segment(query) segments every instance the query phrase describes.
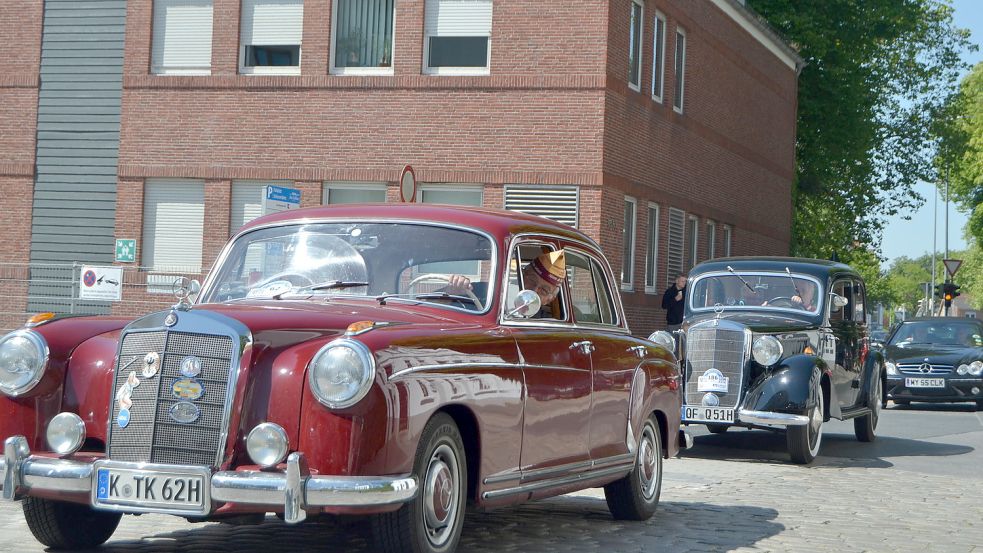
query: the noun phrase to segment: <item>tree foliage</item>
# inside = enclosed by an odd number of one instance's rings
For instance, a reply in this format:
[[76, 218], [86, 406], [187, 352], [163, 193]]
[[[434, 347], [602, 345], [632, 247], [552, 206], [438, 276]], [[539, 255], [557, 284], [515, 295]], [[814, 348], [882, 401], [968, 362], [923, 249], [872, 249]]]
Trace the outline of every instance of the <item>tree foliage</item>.
[[946, 107], [941, 133], [943, 138], [942, 147], [936, 159], [937, 170], [948, 178], [950, 195], [962, 211], [969, 213], [968, 232], [978, 244], [983, 243], [983, 63], [978, 63], [961, 83], [959, 92]]
[[952, 9], [947, 0], [748, 0], [748, 4], [790, 40], [807, 63], [799, 77], [799, 97], [796, 182], [793, 191], [792, 253], [805, 256], [828, 257], [836, 251], [841, 255], [861, 243], [877, 252], [886, 217], [909, 213], [924, 201], [912, 188], [919, 181], [935, 182], [936, 115], [944, 110], [965, 65], [960, 59], [962, 51], [970, 48], [967, 31], [955, 28], [952, 21]]

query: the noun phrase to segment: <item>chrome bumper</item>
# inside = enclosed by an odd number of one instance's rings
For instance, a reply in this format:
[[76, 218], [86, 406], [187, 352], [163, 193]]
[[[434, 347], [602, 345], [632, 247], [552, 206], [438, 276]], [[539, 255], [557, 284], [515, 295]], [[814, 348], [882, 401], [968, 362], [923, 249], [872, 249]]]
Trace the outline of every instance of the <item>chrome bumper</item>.
[[[306, 509], [324, 507], [370, 507], [402, 504], [414, 498], [418, 488], [417, 479], [411, 475], [395, 477], [328, 476], [310, 475], [303, 453], [293, 453], [288, 456], [286, 472], [226, 471], [212, 473], [209, 478], [211, 507], [218, 503], [232, 502], [242, 505], [271, 506], [283, 506], [286, 523], [297, 523], [306, 519]], [[0, 478], [3, 500], [16, 500], [36, 492], [55, 492], [87, 498], [91, 498], [93, 486], [93, 463], [32, 456], [26, 439], [20, 435], [5, 440], [3, 460], [0, 464]], [[123, 512], [168, 512], [164, 511], [126, 507]], [[140, 468], [140, 464], [134, 463], [132, 468]]]
[[809, 416], [763, 411], [757, 411], [741, 409], [738, 413], [738, 417], [741, 422], [751, 424], [789, 426], [802, 426], [809, 424]]
[[684, 430], [680, 429], [679, 431], [678, 442], [679, 448], [684, 450], [693, 448], [694, 443], [693, 437], [689, 433]]

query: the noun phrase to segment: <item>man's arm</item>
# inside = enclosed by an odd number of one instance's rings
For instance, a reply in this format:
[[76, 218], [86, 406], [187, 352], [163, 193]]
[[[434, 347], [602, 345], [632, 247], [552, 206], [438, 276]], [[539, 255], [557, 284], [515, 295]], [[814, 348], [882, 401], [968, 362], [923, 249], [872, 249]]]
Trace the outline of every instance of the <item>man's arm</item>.
[[673, 300], [675, 294], [674, 291], [675, 286], [670, 286], [664, 293], [662, 301], [662, 309], [669, 309]]

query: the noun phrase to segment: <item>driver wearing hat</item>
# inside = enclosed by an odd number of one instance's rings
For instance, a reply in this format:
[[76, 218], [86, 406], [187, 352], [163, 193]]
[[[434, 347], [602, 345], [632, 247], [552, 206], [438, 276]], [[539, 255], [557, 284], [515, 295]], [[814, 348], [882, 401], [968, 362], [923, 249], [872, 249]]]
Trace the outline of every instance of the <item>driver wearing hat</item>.
[[[541, 301], [541, 310], [531, 318], [558, 318], [559, 313], [554, 314], [553, 305], [566, 274], [564, 249], [544, 253], [533, 260], [522, 269], [522, 283], [524, 289], [536, 292]], [[453, 294], [463, 292], [471, 287], [469, 279], [461, 275], [452, 275], [446, 288], [447, 292]]]

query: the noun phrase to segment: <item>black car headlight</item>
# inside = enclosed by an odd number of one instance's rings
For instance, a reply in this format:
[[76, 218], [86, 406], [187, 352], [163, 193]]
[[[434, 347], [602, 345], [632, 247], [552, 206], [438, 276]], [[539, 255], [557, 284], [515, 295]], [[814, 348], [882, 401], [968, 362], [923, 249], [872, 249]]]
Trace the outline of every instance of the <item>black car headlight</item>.
[[958, 367], [956, 372], [960, 375], [980, 376], [983, 372], [983, 361], [978, 360], [968, 364], [963, 364]]
[[8, 396], [14, 397], [23, 395], [32, 389], [40, 382], [47, 364], [49, 355], [48, 345], [41, 335], [31, 330], [18, 330], [0, 338], [0, 392]]
[[321, 348], [311, 361], [308, 371], [310, 384], [314, 394], [321, 403], [330, 408], [335, 409], [347, 408], [357, 403], [367, 394], [372, 382], [375, 369], [374, 359], [366, 346], [359, 341], [347, 339], [340, 339], [331, 342]]
[[886, 361], [885, 366], [887, 375], [895, 376], [900, 374], [899, 373], [897, 366], [894, 362], [890, 361]]
[[756, 362], [763, 366], [770, 366], [775, 364], [782, 358], [783, 352], [783, 348], [781, 342], [773, 336], [766, 335], [756, 338], [752, 345], [752, 356]]

